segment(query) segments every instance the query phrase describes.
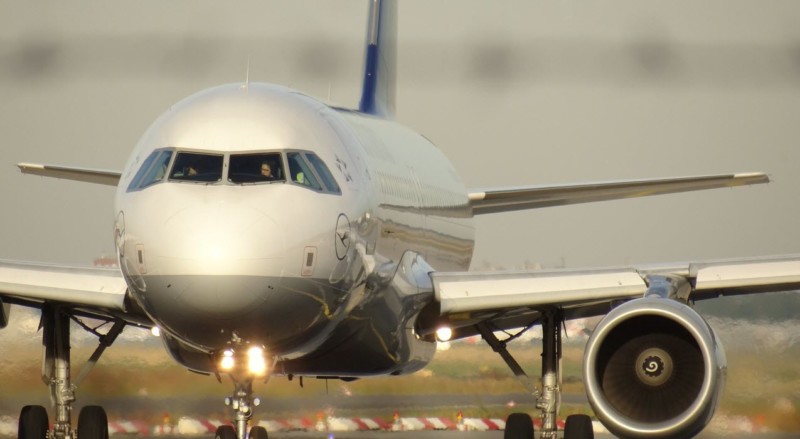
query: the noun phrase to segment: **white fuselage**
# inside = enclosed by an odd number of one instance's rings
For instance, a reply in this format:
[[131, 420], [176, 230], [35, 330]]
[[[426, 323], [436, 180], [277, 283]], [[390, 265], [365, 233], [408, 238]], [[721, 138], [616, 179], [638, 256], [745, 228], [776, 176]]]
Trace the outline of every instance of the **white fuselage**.
[[[213, 354], [236, 340], [263, 345], [278, 362], [324, 355], [334, 342], [364, 346], [366, 364], [372, 354], [390, 360], [362, 371], [366, 374], [400, 368], [412, 357], [422, 361], [426, 355], [400, 354], [413, 340], [411, 324], [423, 301], [431, 301], [427, 290], [413, 304], [395, 306], [391, 291], [368, 279], [395, 269], [409, 251], [436, 270], [467, 270], [473, 250], [472, 212], [462, 182], [444, 155], [422, 136], [395, 123], [356, 112], [332, 108], [288, 88], [263, 84], [219, 86], [193, 95], [167, 110], [144, 134], [127, 163], [116, 194], [115, 231], [120, 263], [134, 300], [165, 333], [174, 357], [190, 368], [207, 371], [211, 366], [185, 359], [192, 353]], [[368, 332], [364, 322], [373, 319], [396, 323], [395, 340], [354, 341], [353, 333]], [[262, 161], [278, 171], [278, 178], [262, 181], [254, 167]], [[306, 361], [297, 371], [316, 374], [348, 372], [322, 369]]]

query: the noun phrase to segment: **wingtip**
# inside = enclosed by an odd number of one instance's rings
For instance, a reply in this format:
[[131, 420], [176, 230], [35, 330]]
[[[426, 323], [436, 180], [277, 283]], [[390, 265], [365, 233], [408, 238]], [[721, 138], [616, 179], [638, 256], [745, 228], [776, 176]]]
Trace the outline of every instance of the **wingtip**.
[[24, 172], [28, 170], [42, 170], [44, 169], [44, 165], [32, 163], [28, 163], [23, 162], [15, 164], [20, 171]]
[[734, 174], [734, 178], [738, 180], [743, 180], [750, 184], [755, 184], [768, 183], [771, 181], [769, 176], [767, 174], [759, 172], [754, 172], [752, 173], [744, 173]]

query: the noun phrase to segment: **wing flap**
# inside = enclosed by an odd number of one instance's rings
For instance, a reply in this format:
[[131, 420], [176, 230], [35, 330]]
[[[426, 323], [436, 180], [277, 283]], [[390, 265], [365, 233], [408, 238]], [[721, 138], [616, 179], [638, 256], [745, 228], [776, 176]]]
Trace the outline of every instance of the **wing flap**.
[[127, 286], [120, 272], [114, 269], [46, 265], [42, 264], [10, 261], [0, 261], [0, 295], [14, 297], [33, 302], [54, 301], [93, 308], [93, 307], [123, 311]]
[[28, 174], [63, 179], [106, 185], [113, 186], [117, 186], [122, 174], [117, 171], [71, 167], [41, 164], [23, 163], [19, 163], [17, 166], [23, 174]]
[[475, 215], [567, 205], [683, 192], [719, 188], [768, 183], [770, 178], [762, 173], [745, 173], [739, 174], [714, 175], [660, 179], [605, 182], [550, 186], [526, 186], [477, 190], [469, 192], [469, 199]]

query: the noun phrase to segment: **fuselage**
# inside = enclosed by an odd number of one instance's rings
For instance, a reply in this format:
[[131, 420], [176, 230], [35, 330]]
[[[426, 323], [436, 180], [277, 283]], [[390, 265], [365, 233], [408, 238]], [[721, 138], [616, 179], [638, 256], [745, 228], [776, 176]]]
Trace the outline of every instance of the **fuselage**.
[[[265, 347], [274, 360], [299, 373], [356, 375], [402, 371], [408, 361], [429, 362], [433, 349], [409, 354], [409, 344], [418, 343], [410, 325], [423, 302], [432, 300], [428, 291], [415, 300], [399, 300], [394, 292], [369, 279], [398, 269], [404, 256], [411, 254], [434, 270], [467, 270], [473, 250], [472, 214], [464, 186], [446, 157], [422, 136], [394, 122], [348, 110], [333, 108], [285, 87], [254, 83], [219, 86], [190, 96], [167, 111], [144, 134], [127, 162], [115, 198], [115, 234], [120, 263], [133, 299], [163, 331], [174, 357], [190, 368], [213, 373], [213, 364], [190, 358], [206, 358], [239, 341]], [[333, 367], [321, 359], [335, 346], [339, 351], [349, 343], [365, 364], [363, 372], [357, 367]], [[376, 332], [376, 324], [397, 326]]]

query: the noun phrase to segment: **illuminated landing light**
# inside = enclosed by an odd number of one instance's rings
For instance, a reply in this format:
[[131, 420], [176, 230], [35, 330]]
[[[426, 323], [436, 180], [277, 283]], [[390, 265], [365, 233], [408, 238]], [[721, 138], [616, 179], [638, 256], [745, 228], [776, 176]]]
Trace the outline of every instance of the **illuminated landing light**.
[[257, 376], [266, 375], [267, 367], [264, 351], [261, 347], [251, 347], [248, 351], [248, 368], [249, 372]]
[[436, 331], [436, 337], [439, 342], [449, 342], [453, 335], [451, 327], [444, 326], [439, 328]]
[[161, 334], [160, 328], [156, 326], [153, 326], [151, 329], [151, 334], [156, 337], [159, 337]]
[[221, 370], [225, 371], [229, 371], [233, 369], [235, 362], [233, 355], [233, 351], [227, 350], [223, 352], [223, 356], [220, 362], [220, 366]]

